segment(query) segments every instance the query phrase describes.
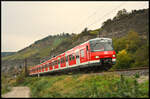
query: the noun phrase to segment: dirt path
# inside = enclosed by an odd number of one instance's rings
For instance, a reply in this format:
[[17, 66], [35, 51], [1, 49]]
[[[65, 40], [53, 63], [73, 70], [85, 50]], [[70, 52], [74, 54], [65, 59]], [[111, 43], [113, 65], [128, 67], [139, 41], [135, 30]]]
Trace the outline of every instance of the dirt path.
[[1, 96], [4, 98], [29, 98], [30, 96], [30, 89], [27, 87], [14, 87], [11, 89], [13, 90]]
[[138, 83], [143, 83], [144, 81], [149, 80], [149, 76], [140, 76], [140, 78], [138, 78]]

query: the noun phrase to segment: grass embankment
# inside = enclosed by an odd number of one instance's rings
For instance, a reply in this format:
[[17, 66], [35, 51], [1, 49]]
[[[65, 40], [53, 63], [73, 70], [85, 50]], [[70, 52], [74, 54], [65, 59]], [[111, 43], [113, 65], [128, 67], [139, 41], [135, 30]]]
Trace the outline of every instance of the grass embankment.
[[50, 97], [54, 98], [61, 97], [61, 98], [78, 97], [82, 98], [83, 97], [93, 97], [91, 98], [98, 97], [102, 98], [104, 97], [108, 98], [109, 97], [150, 97], [148, 96], [149, 86], [149, 82], [148, 80], [144, 82], [139, 84], [136, 79], [137, 79], [138, 76], [132, 77], [126, 77], [113, 74], [112, 74], [108, 73], [110, 74], [100, 75], [80, 75], [82, 74], [75, 75], [69, 75], [53, 76], [35, 77], [30, 77], [26, 78], [24, 82], [18, 85], [25, 86], [29, 86], [31, 90], [31, 97]]
[[1, 94], [4, 94], [10, 91], [12, 90], [10, 89], [14, 86], [12, 85], [17, 81], [14, 79], [10, 79], [10, 76], [9, 78], [4, 76], [1, 76]]

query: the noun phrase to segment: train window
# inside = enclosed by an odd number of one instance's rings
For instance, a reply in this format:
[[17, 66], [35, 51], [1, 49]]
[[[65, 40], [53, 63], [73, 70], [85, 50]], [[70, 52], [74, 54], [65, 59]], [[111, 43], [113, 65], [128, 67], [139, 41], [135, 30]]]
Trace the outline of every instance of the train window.
[[55, 61], [53, 61], [52, 63], [53, 67], [55, 65]]
[[55, 66], [55, 61], [53, 61], [53, 66]]
[[72, 54], [72, 60], [76, 59], [75, 58], [74, 54]]
[[63, 57], [63, 62], [65, 62], [65, 57]]
[[63, 63], [63, 58], [61, 58], [61, 63]]
[[66, 63], [68, 60], [67, 55], [65, 58], [66, 58]]
[[60, 64], [60, 59], [58, 59], [58, 64]]
[[54, 61], [53, 65], [54, 63], [54, 67], [56, 65], [56, 61]]
[[54, 61], [54, 67], [56, 65], [56, 61]]
[[59, 60], [59, 63], [61, 63], [61, 57]]
[[86, 50], [88, 51], [88, 46], [86, 46]]
[[69, 59], [71, 62], [72, 56], [72, 55], [69, 55]]
[[80, 49], [81, 57], [84, 57], [84, 49], [82, 49], [81, 51]]
[[61, 63], [64, 63], [65, 61], [63, 56], [61, 59]]
[[52, 62], [53, 66], [55, 65], [54, 62], [55, 61]]
[[58, 62], [56, 59], [56, 64], [57, 66]]
[[65, 55], [63, 58], [63, 62], [65, 62]]
[[46, 69], [48, 66], [48, 64], [46, 64]]
[[57, 61], [55, 61], [55, 65], [57, 65]]

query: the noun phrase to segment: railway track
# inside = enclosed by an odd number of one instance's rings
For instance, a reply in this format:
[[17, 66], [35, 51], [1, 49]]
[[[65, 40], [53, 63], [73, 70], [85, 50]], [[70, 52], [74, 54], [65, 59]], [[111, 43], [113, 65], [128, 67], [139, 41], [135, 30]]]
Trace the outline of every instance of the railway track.
[[141, 76], [148, 76], [149, 74], [149, 67], [142, 67], [140, 68], [136, 68], [124, 69], [120, 69], [112, 71], [107, 71], [94, 73], [90, 73], [88, 74], [95, 75], [101, 75], [109, 73], [117, 74], [121, 75], [130, 76], [137, 74], [137, 73]]
[[131, 76], [136, 74], [137, 72], [140, 76], [143, 75], [149, 75], [149, 67], [145, 67], [135, 68], [126, 69], [122, 69], [112, 70], [114, 71], [109, 70], [110, 68], [109, 69], [105, 69], [97, 66], [98, 67], [93, 68], [93, 67], [88, 68], [76, 69], [75, 69], [68, 71], [62, 72], [64, 71], [60, 72], [56, 72], [44, 75], [40, 75], [43, 76], [53, 75], [54, 76], [66, 74], [69, 75], [83, 74], [92, 75], [101, 75], [109, 73], [117, 74], [121, 75], [122, 73], [122, 75]]

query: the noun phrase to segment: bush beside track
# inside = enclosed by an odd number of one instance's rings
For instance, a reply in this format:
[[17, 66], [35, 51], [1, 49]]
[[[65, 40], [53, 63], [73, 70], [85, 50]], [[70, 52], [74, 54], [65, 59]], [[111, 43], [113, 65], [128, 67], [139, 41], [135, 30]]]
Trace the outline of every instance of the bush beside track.
[[146, 81], [142, 83], [138, 83], [136, 78], [140, 77], [136, 75], [131, 77], [121, 76], [114, 74], [108, 73], [104, 75], [86, 75], [82, 74], [70, 75], [64, 75], [52, 76], [34, 77], [28, 77], [21, 83], [14, 83], [15, 86], [26, 86], [30, 87], [31, 91], [31, 97], [38, 97], [36, 98], [42, 97], [61, 98], [80, 97], [78, 98], [86, 97], [91, 98], [98, 97], [102, 98], [115, 97], [149, 97], [148, 94], [149, 87], [149, 82], [147, 79]]

